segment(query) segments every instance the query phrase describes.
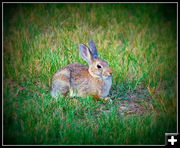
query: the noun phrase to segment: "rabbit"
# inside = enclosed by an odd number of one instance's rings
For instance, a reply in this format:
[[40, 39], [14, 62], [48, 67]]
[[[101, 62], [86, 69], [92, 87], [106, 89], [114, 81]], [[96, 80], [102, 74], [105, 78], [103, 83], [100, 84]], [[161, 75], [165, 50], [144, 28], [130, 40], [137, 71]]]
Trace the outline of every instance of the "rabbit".
[[53, 77], [52, 81], [51, 96], [57, 99], [59, 95], [63, 96], [67, 96], [68, 92], [70, 95], [70, 97], [79, 97], [86, 96], [88, 95], [93, 96], [97, 99], [103, 99], [113, 101], [107, 97], [109, 93], [112, 83], [112, 71], [109, 66], [107, 62], [99, 57], [97, 51], [96, 46], [93, 40], [88, 41], [89, 47], [88, 47], [84, 44], [80, 44], [79, 47], [79, 51], [81, 56], [88, 64], [88, 66], [86, 66], [76, 62], [72, 64], [67, 65], [63, 67], [58, 71], [57, 71]]

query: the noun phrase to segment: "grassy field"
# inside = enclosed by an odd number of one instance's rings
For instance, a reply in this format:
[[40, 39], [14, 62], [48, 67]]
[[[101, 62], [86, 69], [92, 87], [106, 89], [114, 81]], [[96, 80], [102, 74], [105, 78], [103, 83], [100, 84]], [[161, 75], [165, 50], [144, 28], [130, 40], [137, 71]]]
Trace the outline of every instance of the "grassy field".
[[[172, 133], [177, 132], [177, 47], [176, 4], [133, 4], [62, 4], [4, 4], [3, 7], [3, 144], [48, 144], [57, 145], [125, 145], [161, 145], [165, 144], [165, 133]], [[112, 104], [94, 100], [90, 97], [84, 98], [75, 98], [71, 99], [68, 97], [55, 100], [50, 96], [50, 92], [52, 76], [57, 70], [66, 65], [75, 62], [86, 63], [79, 55], [78, 47], [80, 43], [86, 43], [93, 39], [96, 44], [100, 57], [108, 61], [113, 73], [113, 84], [110, 93], [110, 97], [113, 101]]]

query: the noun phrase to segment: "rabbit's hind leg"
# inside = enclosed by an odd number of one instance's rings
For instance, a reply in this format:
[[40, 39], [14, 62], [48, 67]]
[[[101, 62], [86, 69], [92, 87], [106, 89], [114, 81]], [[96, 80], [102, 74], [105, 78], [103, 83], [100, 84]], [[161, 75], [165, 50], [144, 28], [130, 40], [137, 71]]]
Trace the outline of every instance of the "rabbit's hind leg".
[[52, 85], [51, 96], [55, 98], [56, 99], [57, 99], [59, 95], [66, 96], [69, 91], [69, 85], [64, 83], [64, 82], [60, 80], [56, 80]]
[[52, 85], [51, 96], [55, 98], [56, 99], [57, 99], [59, 95], [66, 96], [69, 91], [70, 86], [69, 77], [70, 76], [60, 73], [56, 75], [55, 74]]

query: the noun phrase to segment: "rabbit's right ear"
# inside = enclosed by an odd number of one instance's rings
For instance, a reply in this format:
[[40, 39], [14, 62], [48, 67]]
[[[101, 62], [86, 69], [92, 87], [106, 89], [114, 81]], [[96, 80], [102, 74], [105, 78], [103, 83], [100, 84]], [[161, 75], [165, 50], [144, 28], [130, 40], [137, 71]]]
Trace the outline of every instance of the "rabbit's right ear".
[[91, 52], [92, 53], [94, 58], [97, 58], [98, 56], [97, 49], [95, 44], [93, 40], [91, 40], [87, 43], [89, 44], [89, 48]]
[[89, 63], [87, 64], [91, 64], [92, 62], [93, 57], [92, 54], [87, 46], [83, 44], [80, 44], [79, 46], [80, 54], [83, 59]]

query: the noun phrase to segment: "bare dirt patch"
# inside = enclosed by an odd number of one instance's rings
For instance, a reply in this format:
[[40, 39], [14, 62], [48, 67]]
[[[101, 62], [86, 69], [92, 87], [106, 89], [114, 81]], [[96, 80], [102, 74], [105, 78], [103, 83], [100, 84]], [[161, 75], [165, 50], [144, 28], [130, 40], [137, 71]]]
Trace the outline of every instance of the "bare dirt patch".
[[[113, 87], [110, 93], [110, 97], [113, 101], [114, 104], [118, 106], [118, 111], [120, 115], [141, 115], [148, 114], [153, 112], [152, 99], [151, 95], [149, 93], [148, 89], [140, 86], [133, 90], [127, 89], [128, 90], [120, 88], [117, 86], [115, 87]], [[108, 108], [104, 107], [103, 109], [103, 106], [101, 110], [108, 112], [109, 112]]]

